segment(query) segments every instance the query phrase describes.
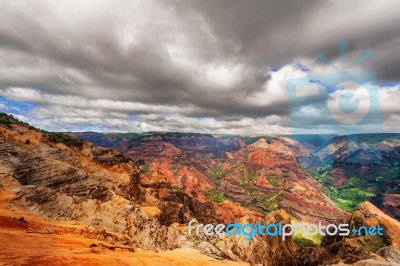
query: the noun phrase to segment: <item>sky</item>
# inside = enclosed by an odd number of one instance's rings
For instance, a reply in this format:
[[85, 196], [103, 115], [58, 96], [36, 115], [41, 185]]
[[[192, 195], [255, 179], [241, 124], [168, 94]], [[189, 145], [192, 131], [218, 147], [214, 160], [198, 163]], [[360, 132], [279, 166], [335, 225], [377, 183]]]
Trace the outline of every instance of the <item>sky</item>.
[[[10, 113], [37, 127], [54, 131], [84, 131], [117, 132], [171, 131], [222, 134], [269, 134], [375, 132], [400, 132], [400, 28], [400, 1], [390, 0], [272, 1], [207, 0], [135, 1], [88, 0], [82, 1], [36, 1], [8, 0], [0, 2], [0, 111]], [[316, 94], [302, 98], [302, 93], [290, 95], [288, 85], [295, 79], [319, 85], [306, 88], [306, 94], [316, 89]], [[353, 65], [365, 52], [370, 53], [361, 64]], [[358, 84], [342, 88], [336, 84], [347, 81]], [[326, 96], [323, 90], [321, 86], [329, 88]], [[319, 53], [326, 57], [315, 57]]]

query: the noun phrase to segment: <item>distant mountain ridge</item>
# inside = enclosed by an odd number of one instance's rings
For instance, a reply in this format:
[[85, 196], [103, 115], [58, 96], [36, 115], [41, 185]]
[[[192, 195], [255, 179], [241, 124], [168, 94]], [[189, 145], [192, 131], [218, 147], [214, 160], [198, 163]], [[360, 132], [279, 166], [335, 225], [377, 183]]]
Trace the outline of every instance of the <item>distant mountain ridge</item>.
[[[6, 245], [6, 251], [0, 252], [0, 260], [12, 264], [16, 259], [28, 264], [62, 264], [67, 262], [99, 264], [100, 260], [122, 264], [140, 264], [149, 257], [162, 264], [174, 263], [189, 264], [195, 260], [198, 264], [231, 265], [235, 262], [268, 265], [310, 265], [333, 264], [342, 261], [348, 263], [369, 259], [369, 263], [384, 261], [400, 262], [399, 241], [400, 224], [367, 202], [358, 205], [353, 215], [342, 211], [324, 194], [324, 180], [312, 179], [310, 169], [302, 168], [295, 158], [308, 151], [294, 139], [278, 136], [245, 139], [234, 136], [215, 137], [211, 136], [152, 135], [132, 141], [123, 138], [116, 146], [126, 148], [127, 157], [115, 150], [101, 147], [65, 134], [40, 130], [5, 114], [0, 114], [0, 228], [0, 241]], [[381, 224], [386, 233], [383, 237], [361, 236], [308, 238], [301, 234], [288, 237], [284, 242], [278, 237], [258, 236], [249, 241], [240, 236], [224, 237], [188, 236], [186, 223], [194, 218], [201, 223], [266, 223], [290, 223], [294, 221], [333, 223], [346, 222], [352, 226]], [[396, 200], [396, 194], [386, 194], [384, 200], [392, 205]], [[396, 158], [398, 150], [385, 148], [389, 158]], [[345, 186], [359, 186], [357, 179], [349, 178]], [[316, 169], [329, 176], [332, 169]], [[173, 250], [173, 256], [166, 250]]]
[[157, 153], [151, 155], [141, 154], [138, 150], [146, 150], [146, 146], [152, 143], [169, 143], [181, 151], [190, 154], [187, 161], [183, 158], [179, 163], [186, 164], [197, 155], [208, 155], [213, 159], [222, 159], [228, 155], [235, 159], [235, 154], [243, 153], [247, 146], [263, 139], [270, 143], [277, 141], [289, 147], [294, 153], [294, 160], [298, 162], [300, 168], [304, 169], [314, 177], [322, 186], [322, 190], [334, 200], [339, 207], [347, 211], [351, 211], [359, 203], [365, 200], [369, 200], [375, 203], [384, 211], [393, 217], [400, 219], [400, 197], [396, 196], [400, 194], [400, 167], [398, 163], [400, 146], [400, 134], [395, 133], [345, 135], [314, 134], [296, 135], [224, 136], [214, 136], [209, 134], [150, 132], [152, 133], [106, 133], [82, 132], [68, 134], [94, 143], [101, 146], [115, 149], [132, 158], [140, 157], [143, 162], [158, 160]]
[[324, 188], [296, 163], [296, 157], [302, 148], [299, 144], [288, 138], [275, 136], [217, 136], [198, 134], [163, 133], [143, 134], [129, 134], [69, 133], [76, 137], [88, 140], [96, 144], [111, 147], [134, 159], [146, 169], [148, 175], [156, 174], [162, 176], [170, 183], [178, 188], [201, 197], [209, 197], [216, 200], [217, 194], [263, 213], [267, 213], [281, 207], [287, 210], [299, 220], [335, 220], [345, 216], [322, 192]]

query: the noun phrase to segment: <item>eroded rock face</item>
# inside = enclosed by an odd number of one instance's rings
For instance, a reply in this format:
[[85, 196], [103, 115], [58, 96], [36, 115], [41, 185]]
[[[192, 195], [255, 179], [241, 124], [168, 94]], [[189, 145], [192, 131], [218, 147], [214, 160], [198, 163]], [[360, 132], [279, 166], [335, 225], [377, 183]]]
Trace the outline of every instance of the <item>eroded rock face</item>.
[[[222, 244], [218, 246], [222, 250], [226, 250], [226, 253], [231, 252], [245, 261], [253, 265], [257, 264], [268, 265], [298, 265], [297, 253], [297, 249], [292, 238], [285, 239], [284, 242], [280, 237], [260, 236], [256, 236], [252, 240], [248, 241], [243, 238], [236, 237], [228, 239]], [[291, 221], [290, 217], [284, 210], [279, 210], [271, 213], [266, 219], [265, 224], [271, 224], [269, 223], [277, 224], [280, 222], [287, 225]]]
[[[387, 246], [392, 245], [396, 248], [400, 248], [400, 223], [396, 220], [392, 218], [385, 214], [375, 206], [369, 202], [364, 202], [358, 206], [352, 216], [351, 225], [357, 228], [361, 226], [373, 226], [380, 225], [383, 229], [384, 236], [381, 237], [383, 244]], [[369, 238], [373, 238], [373, 236], [369, 236]]]
[[[115, 140], [114, 147], [128, 157], [145, 166], [146, 170], [142, 175], [143, 185], [155, 183], [161, 184], [161, 180], [174, 186], [201, 200], [207, 200], [206, 194], [209, 189], [216, 189], [224, 193], [225, 198], [254, 210], [273, 211], [276, 207], [270, 208], [275, 204], [284, 209], [296, 219], [311, 222], [330, 222], [340, 219], [347, 219], [350, 215], [338, 209], [334, 203], [322, 193], [323, 187], [302, 168], [297, 161], [298, 155], [304, 150], [293, 140], [285, 137], [263, 138], [254, 138], [247, 145], [242, 137], [216, 137], [208, 135], [194, 134], [190, 136], [176, 134], [172, 135], [155, 133], [155, 135], [137, 136], [130, 141], [127, 139]], [[101, 137], [92, 133], [76, 133], [75, 135], [88, 140], [92, 140], [101, 145], [108, 145], [105, 136]], [[275, 199], [270, 206], [266, 206], [264, 201], [270, 198]], [[130, 145], [118, 145], [129, 141]], [[132, 136], [126, 134], [127, 138]]]
[[[364, 226], [369, 227], [378, 225], [383, 228], [383, 236], [377, 235], [364, 235], [351, 234], [347, 237], [326, 237], [323, 244], [326, 248], [336, 255], [335, 260], [339, 260], [345, 263], [355, 263], [355, 265], [380, 265], [379, 262], [383, 265], [390, 265], [390, 263], [400, 263], [399, 249], [400, 239], [400, 223], [382, 212], [375, 206], [369, 202], [364, 202], [357, 207], [348, 223], [350, 224], [350, 230]], [[369, 264], [362, 264], [364, 263], [371, 263]]]
[[[0, 171], [15, 181], [19, 195], [13, 202], [52, 219], [75, 220], [99, 231], [104, 231], [104, 238], [113, 241], [122, 241], [145, 249], [156, 250], [165, 250], [186, 247], [196, 248], [202, 253], [218, 259], [227, 259], [239, 261], [246, 261], [252, 264], [277, 265], [296, 265], [296, 247], [290, 237], [284, 242], [277, 238], [268, 238], [256, 237], [249, 242], [243, 237], [208, 237], [204, 236], [190, 237], [187, 233], [187, 222], [194, 218], [204, 223], [257, 222], [290, 222], [290, 216], [284, 211], [272, 212], [266, 219], [258, 212], [244, 207], [238, 203], [227, 201], [219, 203], [213, 202], [203, 197], [172, 188], [170, 183], [163, 175], [156, 172], [142, 173], [135, 162], [112, 150], [97, 147], [89, 143], [85, 143], [82, 148], [68, 147], [60, 143], [53, 143], [34, 131], [22, 126], [15, 126], [8, 128], [0, 128]], [[34, 137], [35, 141], [26, 142], [26, 140]]]
[[[212, 137], [197, 138], [185, 137], [181, 144], [173, 138], [169, 140], [164, 138], [146, 140], [141, 148], [134, 150], [125, 142], [126, 150], [151, 161], [146, 169], [137, 164], [135, 158], [128, 158], [115, 151], [85, 143], [81, 149], [51, 142], [36, 131], [16, 125], [9, 128], [0, 128], [0, 178], [1, 189], [12, 183], [14, 190], [19, 192], [15, 202], [52, 219], [76, 220], [90, 227], [103, 232], [103, 238], [126, 243], [150, 250], [164, 250], [189, 247], [214, 258], [248, 262], [254, 265], [318, 265], [332, 263], [355, 263], [366, 260], [370, 262], [399, 263], [400, 233], [400, 223], [386, 215], [370, 203], [361, 203], [351, 217], [337, 210], [329, 199], [322, 193], [318, 183], [298, 167], [295, 158], [297, 151], [284, 138], [273, 141], [262, 139], [248, 145], [238, 140], [220, 144], [225, 150], [224, 154], [206, 154], [207, 146]], [[384, 236], [339, 237], [325, 238], [322, 247], [297, 247], [291, 237], [283, 241], [278, 237], [255, 237], [248, 242], [244, 236], [188, 236], [187, 224], [193, 217], [203, 224], [256, 223], [290, 223], [290, 215], [311, 220], [334, 221], [349, 221], [352, 227], [380, 225], [384, 228]], [[284, 210], [269, 211], [267, 217], [256, 209], [262, 206], [262, 200], [278, 191], [282, 191], [275, 199]], [[217, 188], [225, 192], [226, 201], [216, 202], [204, 193], [210, 188]], [[143, 150], [146, 144], [152, 143], [147, 151]], [[203, 153], [195, 154], [197, 146]], [[386, 200], [394, 201], [393, 197]]]

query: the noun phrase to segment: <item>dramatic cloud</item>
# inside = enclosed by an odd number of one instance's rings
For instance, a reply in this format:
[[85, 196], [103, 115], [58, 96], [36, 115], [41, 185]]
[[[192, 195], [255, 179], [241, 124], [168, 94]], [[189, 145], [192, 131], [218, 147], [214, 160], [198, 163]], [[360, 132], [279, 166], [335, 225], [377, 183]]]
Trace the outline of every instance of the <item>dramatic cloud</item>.
[[[333, 73], [339, 71], [314, 60], [315, 54], [320, 50], [338, 66], [341, 62], [338, 41], [346, 38], [349, 42], [344, 70], [349, 70], [351, 65], [367, 49], [373, 49], [373, 56], [355, 69], [368, 67], [376, 70], [380, 89], [382, 117], [385, 131], [399, 131], [400, 109], [397, 103], [400, 99], [399, 89], [400, 75], [400, 17], [398, 13], [400, 4], [397, 0], [369, 1], [234, 1], [230, 0], [206, 1], [189, 0], [155, 1], [42, 1], [3, 1], [0, 5], [0, 110], [22, 116], [36, 126], [51, 130], [147, 131], [151, 130], [251, 134], [292, 132], [288, 98], [286, 91], [286, 81], [291, 78]], [[321, 109], [325, 103], [299, 107], [298, 118], [304, 121], [301, 132], [340, 132], [340, 127], [329, 123]]]

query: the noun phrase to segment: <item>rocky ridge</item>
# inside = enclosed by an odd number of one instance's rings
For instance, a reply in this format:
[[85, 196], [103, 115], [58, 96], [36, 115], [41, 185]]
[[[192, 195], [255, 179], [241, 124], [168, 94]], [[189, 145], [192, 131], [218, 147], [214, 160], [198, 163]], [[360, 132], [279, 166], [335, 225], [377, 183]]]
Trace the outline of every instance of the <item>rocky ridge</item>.
[[[81, 148], [68, 146], [50, 141], [39, 132], [22, 125], [0, 126], [0, 150], [1, 188], [4, 193], [11, 190], [15, 195], [9, 203], [55, 221], [75, 221], [92, 229], [97, 233], [92, 235], [98, 239], [108, 242], [112, 245], [122, 245], [145, 250], [163, 251], [181, 248], [195, 248], [203, 254], [219, 260], [245, 261], [251, 263], [260, 263], [267, 265], [292, 265], [295, 261], [296, 248], [292, 239], [281, 243], [278, 239], [269, 240], [258, 236], [249, 242], [239, 237], [207, 238], [203, 236], [191, 237], [187, 236], [187, 222], [194, 217], [203, 223], [228, 222], [234, 220], [238, 222], [264, 220], [263, 216], [236, 203], [228, 201], [217, 203], [197, 198], [179, 190], [175, 190], [160, 176], [143, 176], [136, 163], [114, 151], [96, 146], [85, 142]], [[271, 213], [268, 219], [290, 219], [284, 211]], [[259, 250], [271, 250], [268, 257], [260, 255]]]
[[[150, 157], [140, 157], [144, 149], [139, 149], [128, 158], [113, 150], [99, 147], [87, 142], [80, 146], [70, 146], [49, 140], [42, 132], [17, 123], [0, 126], [0, 210], [0, 229], [7, 233], [12, 224], [10, 234], [1, 234], [5, 242], [15, 235], [21, 246], [26, 245], [26, 235], [16, 233], [37, 234], [37, 240], [30, 238], [33, 242], [45, 237], [59, 243], [73, 236], [81, 235], [79, 244], [100, 241], [87, 247], [92, 253], [118, 249], [114, 255], [125, 256], [123, 252], [138, 253], [144, 257], [149, 252], [158, 251], [161, 257], [155, 256], [160, 263], [166, 262], [169, 257], [164, 256], [168, 250], [173, 250], [174, 254], [182, 254], [183, 250], [196, 250], [197, 264], [209, 258], [210, 264], [243, 262], [255, 265], [321, 265], [342, 263], [361, 263], [364, 259], [371, 263], [399, 263], [399, 224], [369, 203], [361, 204], [351, 216], [331, 207], [334, 212], [326, 221], [339, 217], [353, 226], [381, 224], [385, 229], [385, 236], [378, 238], [355, 237], [339, 238], [324, 238], [320, 247], [311, 247], [296, 243], [291, 236], [285, 242], [276, 237], [254, 237], [250, 242], [239, 236], [227, 237], [187, 236], [187, 224], [193, 217], [202, 223], [253, 223], [257, 221], [264, 223], [289, 223], [293, 218], [320, 219], [321, 215], [313, 215], [311, 209], [318, 205], [308, 205], [309, 209], [299, 206], [299, 200], [294, 198], [295, 205], [291, 205], [290, 195], [297, 195], [303, 202], [312, 202], [305, 192], [316, 191], [327, 204], [329, 200], [320, 192], [319, 184], [305, 172], [298, 168], [294, 159], [296, 151], [289, 140], [281, 139], [275, 142], [263, 139], [247, 144], [235, 139], [238, 148], [230, 149], [222, 155], [212, 154], [208, 157], [192, 154], [193, 164], [177, 169], [179, 174], [169, 175], [176, 159], [186, 155], [191, 145], [187, 144], [185, 152], [174, 144], [163, 143], [163, 156], [156, 160], [158, 146], [150, 147], [148, 152], [155, 154], [150, 164], [141, 161]], [[280, 191], [287, 184], [295, 186], [291, 190], [283, 192], [272, 200], [277, 199], [282, 203], [265, 215], [243, 200], [249, 196]], [[215, 187], [224, 189], [228, 197], [220, 201], [212, 200], [209, 195], [201, 193]], [[278, 178], [262, 180], [272, 169]], [[2, 259], [9, 258], [14, 251], [10, 248], [6, 253], [0, 253]], [[21, 254], [23, 262], [37, 261], [38, 257], [27, 257]], [[43, 257], [38, 265], [45, 265], [44, 258], [50, 266], [52, 257]], [[14, 214], [24, 215], [25, 219], [10, 216], [11, 210], [19, 210]], [[245, 195], [249, 188], [256, 186], [252, 194]], [[192, 173], [205, 173], [204, 180]], [[135, 257], [128, 256], [131, 260], [125, 262], [135, 264]], [[244, 186], [243, 196], [235, 195]], [[83, 257], [69, 254], [79, 261]], [[85, 252], [84, 259], [93, 259]], [[203, 172], [208, 169], [220, 171]], [[45, 240], [37, 243], [44, 245]]]

